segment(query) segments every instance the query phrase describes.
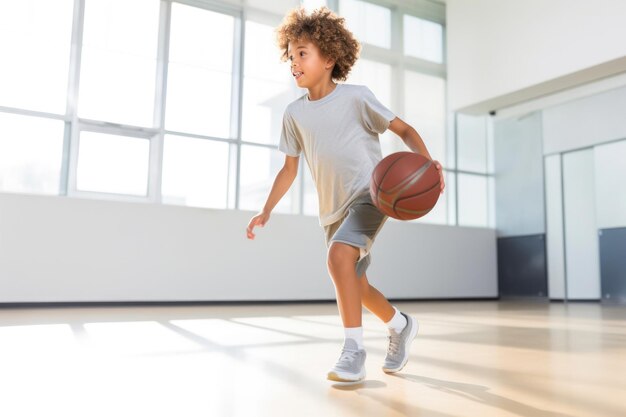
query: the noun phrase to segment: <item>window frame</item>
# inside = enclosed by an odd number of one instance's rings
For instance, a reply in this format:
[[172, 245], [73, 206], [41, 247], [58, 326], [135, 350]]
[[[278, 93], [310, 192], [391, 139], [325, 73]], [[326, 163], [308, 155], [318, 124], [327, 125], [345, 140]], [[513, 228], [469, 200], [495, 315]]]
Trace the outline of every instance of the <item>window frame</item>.
[[[87, 0], [74, 0], [71, 37], [70, 60], [68, 75], [66, 108], [64, 114], [55, 114], [25, 109], [18, 109], [0, 106], [0, 112], [4, 112], [62, 120], [65, 124], [62, 165], [59, 188], [59, 196], [162, 204], [161, 183], [164, 137], [168, 134], [229, 143], [227, 209], [239, 209], [241, 150], [243, 145], [274, 149], [278, 149], [277, 145], [243, 141], [241, 134], [242, 128], [245, 46], [245, 24], [248, 20], [275, 27], [282, 21], [283, 16], [231, 0], [160, 0], [154, 111], [152, 127], [139, 127], [78, 118], [77, 109], [80, 74], [85, 5]], [[165, 129], [165, 119], [172, 8], [174, 3], [200, 8], [234, 17], [234, 45], [232, 73], [230, 124], [230, 138], [221, 138]], [[363, 59], [390, 65], [392, 69], [390, 106], [397, 115], [404, 115], [404, 70], [411, 71], [444, 78], [447, 104], [447, 80], [445, 4], [424, 0], [407, 1], [403, 0], [358, 0], [389, 8], [391, 12], [391, 47], [387, 49], [364, 43], [360, 54]], [[80, 131], [91, 131], [150, 139], [148, 183], [147, 195], [143, 197], [120, 194], [81, 191], [76, 189], [76, 173]], [[443, 63], [437, 63], [404, 54], [404, 14], [441, 24], [443, 29]], [[487, 160], [490, 168], [487, 173], [458, 170], [457, 123], [456, 113], [448, 111], [445, 132], [446, 161], [442, 161], [446, 174], [454, 177], [456, 186], [448, 190], [447, 225], [458, 225], [458, 174], [486, 175], [489, 183], [493, 183], [491, 119], [487, 119], [488, 151]], [[306, 165], [304, 158], [300, 158], [300, 171], [291, 191], [293, 200], [292, 209], [293, 214], [304, 214], [304, 205]], [[493, 198], [493, 187], [489, 186], [490, 199], [487, 203], [489, 223], [486, 227], [494, 227]], [[327, 7], [336, 12], [339, 8], [339, 0], [327, 0]], [[302, 94], [301, 90], [293, 83], [293, 91]], [[303, 2], [294, 1], [294, 7]], [[279, 60], [279, 50], [275, 57]]]

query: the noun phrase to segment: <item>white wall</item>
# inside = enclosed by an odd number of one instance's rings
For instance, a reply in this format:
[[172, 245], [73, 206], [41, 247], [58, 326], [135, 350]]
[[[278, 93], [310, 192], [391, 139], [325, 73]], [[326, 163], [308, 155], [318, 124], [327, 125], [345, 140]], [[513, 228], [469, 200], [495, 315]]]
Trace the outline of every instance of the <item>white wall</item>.
[[[213, 210], [161, 205], [13, 194], [0, 194], [0, 302], [160, 301], [283, 300], [334, 299], [334, 289], [326, 270], [323, 234], [316, 217], [274, 214], [265, 229], [260, 229], [254, 242], [245, 238], [245, 227], [252, 213], [244, 211]], [[389, 221], [379, 236], [373, 251], [373, 262], [368, 274], [372, 283], [392, 298], [497, 297], [496, 246], [495, 231], [490, 229], [464, 228]]]
[[609, 91], [593, 95], [545, 109], [543, 121], [544, 153], [549, 154], [577, 149], [620, 139], [626, 138], [626, 86]]
[[449, 107], [454, 110], [481, 112], [497, 109], [557, 91], [626, 71], [626, 26], [624, 22], [626, 14], [626, 1], [620, 0], [470, 0], [446, 0], [447, 47]]

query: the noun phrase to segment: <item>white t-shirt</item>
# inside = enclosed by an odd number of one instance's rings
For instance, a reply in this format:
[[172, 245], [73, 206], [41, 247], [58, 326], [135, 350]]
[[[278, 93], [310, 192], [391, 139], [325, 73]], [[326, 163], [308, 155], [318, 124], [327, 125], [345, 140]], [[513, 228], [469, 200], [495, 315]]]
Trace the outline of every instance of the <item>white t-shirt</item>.
[[317, 189], [319, 202], [319, 219], [322, 226], [329, 225], [342, 219], [350, 203], [358, 196], [368, 190], [372, 172], [382, 157], [378, 135], [384, 132], [395, 117], [394, 113], [381, 104], [366, 86], [343, 84], [337, 84], [333, 91], [321, 99], [311, 101], [306, 94], [288, 105], [284, 115], [279, 150], [290, 156], [298, 156], [303, 152]]

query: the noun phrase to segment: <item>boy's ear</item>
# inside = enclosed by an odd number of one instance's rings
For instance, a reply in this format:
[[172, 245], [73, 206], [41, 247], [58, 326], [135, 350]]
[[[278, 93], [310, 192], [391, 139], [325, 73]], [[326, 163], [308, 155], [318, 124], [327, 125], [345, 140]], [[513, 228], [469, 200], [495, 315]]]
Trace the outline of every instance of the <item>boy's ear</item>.
[[336, 62], [335, 60], [329, 58], [329, 59], [326, 60], [325, 69], [332, 69], [334, 66]]

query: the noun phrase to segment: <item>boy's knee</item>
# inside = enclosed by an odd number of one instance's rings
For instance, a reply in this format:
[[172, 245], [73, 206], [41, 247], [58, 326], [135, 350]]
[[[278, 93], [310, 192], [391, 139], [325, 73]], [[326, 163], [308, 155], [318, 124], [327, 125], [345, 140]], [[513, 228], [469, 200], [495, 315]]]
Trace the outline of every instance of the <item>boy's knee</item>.
[[327, 259], [328, 267], [331, 271], [335, 269], [340, 268], [347, 264], [351, 265], [353, 267], [358, 259], [359, 253], [359, 249], [350, 245], [337, 242], [333, 242], [328, 251], [328, 257]]

